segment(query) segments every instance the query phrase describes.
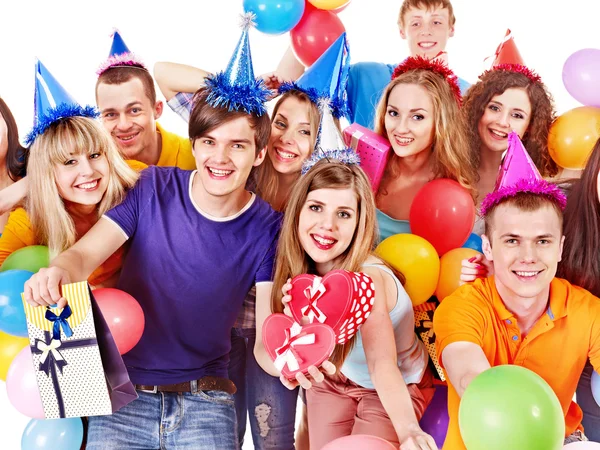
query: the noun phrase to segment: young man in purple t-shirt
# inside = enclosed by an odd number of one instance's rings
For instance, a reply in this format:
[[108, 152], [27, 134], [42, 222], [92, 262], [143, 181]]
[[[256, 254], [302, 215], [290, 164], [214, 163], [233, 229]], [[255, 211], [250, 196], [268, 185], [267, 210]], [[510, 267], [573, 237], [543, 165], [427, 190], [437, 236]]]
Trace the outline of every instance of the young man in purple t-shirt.
[[[251, 169], [263, 161], [270, 130], [269, 116], [211, 106], [206, 101], [207, 92], [203, 89], [198, 92], [189, 127], [197, 170], [188, 172], [177, 168], [149, 167], [121, 205], [114, 208], [71, 248], [55, 258], [50, 268], [41, 270], [25, 284], [25, 299], [32, 304], [44, 305], [65, 302], [59, 291], [60, 284], [84, 280], [106, 259], [128, 240], [129, 244], [118, 286], [138, 300], [145, 313], [145, 331], [139, 344], [123, 357], [140, 397], [113, 415], [89, 418], [88, 450], [138, 448], [225, 449], [238, 449], [233, 401], [234, 385], [226, 378], [231, 329], [248, 291], [256, 285], [257, 305], [269, 305], [274, 254], [281, 217], [265, 202], [244, 188]], [[256, 311], [263, 318], [270, 311]]]

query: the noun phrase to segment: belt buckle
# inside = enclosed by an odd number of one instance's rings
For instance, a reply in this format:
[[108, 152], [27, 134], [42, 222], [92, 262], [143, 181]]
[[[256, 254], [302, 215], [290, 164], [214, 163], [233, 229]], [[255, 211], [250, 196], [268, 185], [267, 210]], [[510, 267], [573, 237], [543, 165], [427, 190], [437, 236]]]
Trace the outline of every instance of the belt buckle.
[[141, 392], [155, 394], [157, 394], [158, 390], [158, 386], [156, 385], [155, 385], [152, 390], [142, 389], [137, 389]]

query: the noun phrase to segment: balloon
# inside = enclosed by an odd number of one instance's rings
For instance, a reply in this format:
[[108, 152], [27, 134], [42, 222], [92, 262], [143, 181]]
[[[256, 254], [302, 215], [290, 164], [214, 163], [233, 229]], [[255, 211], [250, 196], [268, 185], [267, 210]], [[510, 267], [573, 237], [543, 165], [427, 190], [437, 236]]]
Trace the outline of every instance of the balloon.
[[0, 268], [0, 271], [4, 271], [16, 269], [19, 270], [26, 270], [35, 273], [41, 268], [48, 267], [50, 263], [49, 258], [49, 249], [45, 246], [35, 245], [22, 248], [14, 252], [8, 256]]
[[18, 411], [26, 416], [33, 418], [45, 418], [44, 410], [37, 382], [36, 373], [34, 370], [32, 357], [29, 345], [21, 350], [13, 360], [9, 368], [6, 378], [6, 384], [7, 394], [10, 402]]
[[320, 450], [363, 450], [367, 449], [372, 450], [391, 450], [396, 448], [389, 442], [377, 436], [356, 434], [343, 437], [333, 440], [326, 445]]
[[564, 450], [600, 450], [600, 443], [593, 442], [589, 441], [584, 441], [586, 442], [581, 441], [583, 442], [576, 442], [568, 444], [563, 447]]
[[516, 449], [539, 450], [562, 450], [565, 431], [565, 422], [563, 412], [558, 399], [550, 386], [538, 375], [523, 367], [511, 365], [502, 365], [488, 369], [476, 377], [468, 386], [461, 400], [459, 410], [459, 424], [461, 434], [467, 450], [497, 450]]
[[39, 420], [35, 419], [31, 420], [24, 430], [21, 441], [21, 450], [53, 450], [57, 449], [64, 450], [79, 450], [82, 444], [84, 431], [81, 418], [64, 418], [56, 420]]
[[34, 273], [23, 270], [9, 270], [4, 272], [0, 272], [0, 331], [13, 335], [23, 337], [28, 337], [26, 318], [21, 296], [24, 289], [24, 284]]
[[117, 289], [109, 288], [103, 288], [92, 291], [94, 296], [121, 355], [125, 354], [129, 351], [138, 343], [142, 336], [145, 324], [145, 320], [143, 311], [140, 305], [132, 296], [125, 292]]
[[304, 14], [305, 4], [305, 0], [244, 0], [243, 7], [245, 12], [253, 12], [256, 17], [255, 21], [257, 30], [269, 34], [278, 35], [289, 31], [296, 26]]
[[313, 64], [337, 39], [345, 30], [344, 26], [339, 18], [333, 12], [316, 9], [307, 5], [305, 12], [301, 20], [290, 32], [292, 49], [299, 61], [307, 67]]
[[467, 240], [463, 245], [463, 248], [468, 248], [473, 249], [481, 253], [483, 253], [482, 248], [482, 240], [480, 236], [475, 233], [471, 233], [471, 234]]
[[593, 396], [598, 405], [600, 406], [600, 375], [595, 371], [594, 371], [591, 378], [591, 388]]
[[583, 169], [596, 141], [600, 136], [600, 108], [588, 106], [574, 108], [561, 115], [551, 126], [549, 134], [548, 147], [550, 155], [555, 162], [560, 166], [567, 169]]
[[448, 179], [437, 179], [428, 183], [419, 190], [412, 203], [409, 215], [409, 222], [412, 233], [422, 237], [432, 244], [440, 256], [452, 249], [460, 247], [466, 242], [471, 233], [475, 218], [475, 209], [473, 200], [469, 192], [455, 181]]
[[404, 275], [406, 279], [404, 287], [414, 306], [424, 303], [432, 296], [438, 283], [440, 268], [440, 261], [435, 250], [431, 244], [424, 239], [413, 234], [398, 234], [389, 237], [380, 243], [376, 250], [377, 254], [389, 264]]
[[29, 345], [29, 339], [10, 335], [0, 331], [0, 380], [6, 380], [7, 373], [11, 363], [19, 352], [25, 347]]
[[571, 96], [584, 105], [591, 106], [600, 107], [600, 91], [598, 87], [600, 84], [600, 49], [595, 49], [590, 48], [580, 50], [572, 54], [564, 63], [562, 76], [565, 87]]
[[421, 429], [433, 437], [439, 449], [441, 449], [444, 443], [447, 433], [449, 418], [448, 411], [447, 386], [442, 385], [438, 385], [433, 398], [422, 417], [420, 421]]
[[351, 0], [308, 0], [310, 4], [317, 8], [321, 10], [332, 10], [343, 9]]
[[444, 254], [440, 260], [440, 274], [438, 284], [435, 293], [436, 296], [440, 302], [453, 293], [460, 285], [461, 264], [463, 259], [467, 259], [480, 254], [480, 253], [472, 249], [466, 248], [456, 248]]

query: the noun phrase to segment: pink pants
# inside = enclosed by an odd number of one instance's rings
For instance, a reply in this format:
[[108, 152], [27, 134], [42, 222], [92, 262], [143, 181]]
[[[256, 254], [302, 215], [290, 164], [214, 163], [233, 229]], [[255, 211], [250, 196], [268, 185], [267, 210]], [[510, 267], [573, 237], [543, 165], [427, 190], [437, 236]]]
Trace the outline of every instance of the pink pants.
[[[309, 437], [311, 450], [319, 450], [328, 443], [338, 438], [353, 434], [362, 434], [373, 435], [383, 438], [398, 447], [399, 441], [391, 421], [374, 389], [366, 389], [352, 382], [340, 373], [335, 377], [326, 377], [324, 382], [315, 385], [306, 391]], [[428, 368], [419, 384], [408, 384], [408, 389], [417, 418], [419, 421], [434, 394], [433, 377]]]

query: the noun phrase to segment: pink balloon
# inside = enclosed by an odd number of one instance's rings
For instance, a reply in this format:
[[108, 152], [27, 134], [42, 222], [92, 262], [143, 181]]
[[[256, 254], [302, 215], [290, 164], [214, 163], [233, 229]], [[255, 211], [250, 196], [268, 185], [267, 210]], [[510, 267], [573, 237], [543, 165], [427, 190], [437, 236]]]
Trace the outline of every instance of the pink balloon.
[[27, 346], [21, 350], [13, 360], [9, 368], [6, 379], [6, 387], [9, 400], [14, 407], [21, 413], [26, 416], [33, 418], [41, 419], [45, 418], [44, 410], [38, 386], [30, 348]]
[[600, 450], [600, 443], [593, 442], [589, 441], [590, 442], [577, 442], [568, 444], [563, 447], [564, 450]]
[[335, 440], [329, 443], [320, 450], [363, 450], [367, 449], [372, 450], [395, 450], [395, 448], [392, 444], [385, 440], [376, 436], [368, 435], [350, 435]]

